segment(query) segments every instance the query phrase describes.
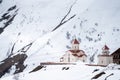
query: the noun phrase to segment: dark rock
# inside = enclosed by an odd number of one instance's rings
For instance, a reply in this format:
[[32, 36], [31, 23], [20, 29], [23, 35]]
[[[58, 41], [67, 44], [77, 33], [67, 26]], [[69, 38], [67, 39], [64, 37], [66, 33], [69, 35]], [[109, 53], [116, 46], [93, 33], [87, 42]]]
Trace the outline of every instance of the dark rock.
[[38, 66], [34, 69], [31, 71], [30, 72], [30, 73], [33, 72], [37, 71], [45, 67], [43, 65], [39, 65], [41, 66]]
[[99, 69], [95, 69], [92, 73], [97, 72], [95, 71], [99, 71]]
[[2, 0], [0, 0], [0, 5], [2, 2]]
[[16, 5], [13, 6], [8, 9], [8, 11], [10, 11], [16, 9]]
[[4, 30], [4, 28], [0, 28], [0, 35]]
[[106, 73], [104, 72], [102, 72], [98, 74], [93, 77], [92, 79], [96, 79], [103, 75], [104, 74]]
[[[2, 61], [2, 64], [0, 64], [0, 77], [1, 77], [7, 72], [8, 72], [10, 68], [14, 65], [16, 66], [16, 72], [15, 70], [14, 74], [21, 72], [25, 69], [26, 65], [25, 67], [24, 64], [23, 64], [25, 60], [27, 57], [27, 55], [25, 54], [18, 54], [12, 57], [10, 57]], [[14, 64], [17, 63], [17, 65]]]

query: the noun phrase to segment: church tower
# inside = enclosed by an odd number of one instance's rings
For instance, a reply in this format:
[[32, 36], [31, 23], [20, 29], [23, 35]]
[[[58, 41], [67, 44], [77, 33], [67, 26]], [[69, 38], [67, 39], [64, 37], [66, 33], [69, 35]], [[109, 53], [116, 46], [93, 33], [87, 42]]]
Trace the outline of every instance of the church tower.
[[109, 55], [110, 51], [109, 53], [109, 49], [107, 45], [105, 45], [102, 49], [102, 54], [105, 55]]
[[72, 42], [72, 46], [71, 50], [75, 50], [75, 51], [79, 50], [79, 43], [77, 39], [74, 39]]
[[79, 44], [80, 44], [78, 40], [76, 38], [74, 39], [73, 39], [71, 43], [73, 43], [71, 45], [71, 49], [67, 51], [66, 52], [60, 59], [60, 62], [68, 63], [69, 62], [76, 62], [80, 60], [80, 61], [85, 62], [87, 61], [87, 56], [84, 51], [79, 49]]
[[106, 66], [111, 63], [113, 63], [113, 56], [108, 54], [110, 53], [109, 50], [109, 49], [107, 45], [105, 45], [102, 49], [102, 54], [98, 55], [98, 65], [101, 65]]

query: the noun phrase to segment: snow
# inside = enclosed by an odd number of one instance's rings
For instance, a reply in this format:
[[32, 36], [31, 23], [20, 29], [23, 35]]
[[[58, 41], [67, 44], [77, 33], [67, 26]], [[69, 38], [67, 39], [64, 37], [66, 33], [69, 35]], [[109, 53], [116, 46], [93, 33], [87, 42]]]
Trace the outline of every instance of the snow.
[[[64, 66], [48, 66], [49, 69], [45, 71], [40, 71], [32, 73], [26, 73], [33, 69], [41, 63], [39, 62], [48, 62], [46, 61], [55, 62], [59, 62], [60, 57], [69, 49], [65, 46], [67, 46], [71, 47], [71, 40], [76, 37], [80, 39], [81, 41], [80, 45], [80, 49], [84, 50], [86, 54], [90, 57], [91, 56], [95, 53], [95, 59], [93, 63], [97, 63], [97, 55], [101, 54], [101, 50], [104, 45], [107, 44], [110, 49], [110, 54], [119, 48], [120, 38], [119, 33], [120, 35], [120, 15], [119, 17], [120, 11], [120, 1], [118, 0], [58, 0], [22, 0], [24, 1], [18, 0], [3, 0], [3, 1], [0, 5], [0, 18], [4, 13], [8, 12], [7, 10], [11, 7], [15, 5], [17, 6], [18, 12], [18, 13], [11, 25], [8, 26], [0, 36], [0, 61], [5, 60], [3, 59], [7, 58], [10, 53], [8, 53], [12, 47], [15, 42], [16, 42], [15, 48], [13, 52], [15, 53], [24, 46], [28, 44], [33, 41], [34, 41], [32, 47], [28, 50], [27, 55], [28, 57], [23, 64], [28, 65], [24, 71], [23, 72], [23, 73], [18, 74], [8, 77], [7, 76], [11, 75], [14, 71], [14, 65], [11, 69], [11, 73], [6, 74], [4, 78], [1, 78], [4, 80], [9, 79], [7, 80], [12, 80], [12, 79], [17, 77], [20, 75], [19, 79], [24, 80], [32, 79], [43, 80], [48, 80], [49, 78], [55, 80], [66, 79], [73, 80], [77, 80], [81, 79], [88, 80], [93, 76], [92, 71], [98, 67], [93, 67], [82, 65], [81, 64], [76, 66], [70, 66], [71, 70], [65, 71], [60, 70], [58, 69]], [[71, 20], [56, 30], [52, 32], [51, 32], [60, 22], [62, 18], [66, 15], [69, 10], [71, 5], [73, 5], [73, 6], [70, 13], [67, 17], [66, 19], [67, 19], [75, 14], [77, 15]], [[99, 80], [103, 79], [111, 73], [113, 72], [115, 75], [111, 76], [110, 79], [113, 80], [120, 79], [118, 73], [120, 72], [117, 70], [108, 70], [104, 76], [99, 78]], [[66, 38], [66, 33], [69, 32], [70, 34], [69, 39]], [[92, 38], [92, 41], [89, 41], [86, 37], [86, 36]], [[2, 27], [5, 21], [1, 22], [0, 21], [0, 26]], [[13, 11], [9, 13], [14, 15], [14, 9]], [[57, 77], [53, 76], [57, 74]], [[88, 61], [89, 63], [89, 58]]]
[[[47, 65], [46, 68], [42, 68], [41, 70], [35, 72], [29, 73], [25, 72], [11, 76], [5, 77], [0, 80], [16, 80], [14, 79], [16, 75], [18, 79], [19, 80], [28, 80], [26, 79], [33, 80], [42, 80], [40, 79], [45, 80], [67, 80], [65, 79], [72, 80], [77, 80], [82, 79], [87, 80], [91, 80], [92, 77], [102, 71], [104, 70], [106, 72], [105, 73], [107, 74], [105, 74], [97, 79], [97, 80], [101, 80], [105, 79], [105, 77], [112, 73], [115, 75], [108, 77], [109, 80], [119, 80], [120, 78], [119, 73], [120, 75], [120, 71], [118, 69], [114, 70], [110, 70], [109, 68], [106, 70], [103, 69], [106, 69], [103, 67], [87, 66], [81, 62], [77, 62], [77, 65]], [[62, 70], [63, 67], [69, 67], [69, 69], [67, 70]], [[95, 69], [99, 69], [99, 71], [93, 73], [93, 72]], [[120, 66], [119, 67], [120, 69]]]
[[[71, 41], [76, 35], [76, 37], [81, 39], [81, 41], [80, 48], [85, 51], [88, 55], [92, 55], [93, 54], [98, 50], [97, 54], [101, 54], [101, 49], [104, 45], [105, 43], [110, 47], [111, 53], [116, 50], [120, 46], [118, 45], [120, 37], [118, 36], [120, 32], [114, 32], [114, 34], [112, 30], [113, 28], [114, 27], [119, 29], [119, 15], [115, 14], [115, 13], [117, 9], [119, 13], [119, 1], [117, 0], [115, 1], [111, 0], [112, 2], [108, 4], [106, 2], [110, 2], [108, 0], [104, 1], [89, 0], [75, 0], [68, 0], [64, 1], [50, 0], [30, 0], [21, 1], [13, 0], [11, 4], [11, 1], [5, 0], [1, 5], [1, 15], [10, 7], [14, 5], [17, 5], [18, 10], [18, 14], [15, 18], [15, 21], [8, 27], [5, 30], [1, 35], [1, 42], [0, 44], [3, 46], [0, 46], [1, 49], [0, 53], [3, 53], [0, 59], [1, 60], [5, 59], [6, 56], [8, 56], [7, 53], [8, 49], [12, 46], [13, 43], [18, 40], [17, 44], [15, 46], [14, 52], [15, 52], [20, 49], [24, 46], [35, 40], [36, 40], [35, 45], [30, 50], [27, 54], [31, 54], [36, 52], [37, 50], [37, 54], [41, 54], [41, 52], [45, 51], [44, 53], [60, 52], [64, 52], [60, 54], [62, 54], [62, 56], [67, 49], [66, 46], [67, 44], [70, 48], [71, 46], [70, 40]], [[59, 29], [52, 33], [55, 35], [51, 35], [51, 30], [56, 26], [57, 26], [60, 21], [65, 15], [68, 11], [70, 7], [75, 1], [75, 3], [71, 11], [67, 18], [68, 18], [74, 14], [76, 14], [76, 17], [70, 21], [59, 28]], [[96, 32], [91, 34], [91, 35], [87, 32], [92, 29], [95, 28]], [[70, 39], [66, 39], [66, 32], [69, 32], [71, 36], [70, 35]], [[93, 40], [93, 41], [89, 41], [86, 39], [86, 35], [94, 39]], [[102, 40], [95, 43], [94, 41], [97, 40], [100, 38]], [[93, 24], [96, 22], [99, 25], [95, 27]], [[102, 34], [98, 38], [97, 34]], [[49, 41], [50, 45], [45, 44]], [[75, 30], [72, 26], [76, 26]], [[111, 39], [111, 36], [115, 38]], [[46, 37], [48, 39], [46, 39], [42, 37]], [[81, 23], [82, 27], [80, 26], [80, 22]], [[19, 36], [17, 34], [21, 33]], [[106, 14], [110, 13], [109, 14], [109, 15]], [[61, 43], [61, 45], [58, 44]], [[106, 5], [106, 4], [107, 4], [107, 8]], [[112, 16], [115, 15], [114, 17]], [[82, 24], [81, 21], [83, 22]]]

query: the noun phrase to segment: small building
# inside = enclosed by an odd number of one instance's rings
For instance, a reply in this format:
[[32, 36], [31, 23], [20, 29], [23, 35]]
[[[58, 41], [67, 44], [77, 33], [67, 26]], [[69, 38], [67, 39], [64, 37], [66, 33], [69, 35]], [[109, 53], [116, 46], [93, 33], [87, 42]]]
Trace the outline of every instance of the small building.
[[98, 55], [98, 65], [104, 65], [105, 66], [111, 63], [113, 63], [113, 56], [108, 54], [110, 53], [109, 50], [109, 49], [107, 45], [105, 45], [102, 49], [102, 54]]
[[79, 43], [77, 39], [74, 39], [72, 42], [72, 46], [70, 50], [66, 51], [66, 53], [60, 58], [60, 62], [65, 62], [63, 63], [72, 62], [76, 62], [80, 60], [84, 62], [86, 62], [87, 57], [84, 51], [79, 49]]
[[114, 56], [113, 57], [113, 63], [115, 63], [120, 64], [120, 48], [118, 49], [110, 55]]

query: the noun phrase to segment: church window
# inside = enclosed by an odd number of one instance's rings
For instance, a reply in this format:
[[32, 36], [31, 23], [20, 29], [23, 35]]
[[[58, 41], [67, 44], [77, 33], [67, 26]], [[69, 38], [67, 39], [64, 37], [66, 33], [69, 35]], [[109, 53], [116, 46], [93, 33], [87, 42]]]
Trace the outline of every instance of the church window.
[[100, 62], [103, 63], [103, 61]]
[[82, 61], [85, 62], [85, 60]]

